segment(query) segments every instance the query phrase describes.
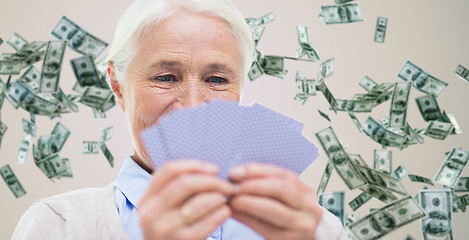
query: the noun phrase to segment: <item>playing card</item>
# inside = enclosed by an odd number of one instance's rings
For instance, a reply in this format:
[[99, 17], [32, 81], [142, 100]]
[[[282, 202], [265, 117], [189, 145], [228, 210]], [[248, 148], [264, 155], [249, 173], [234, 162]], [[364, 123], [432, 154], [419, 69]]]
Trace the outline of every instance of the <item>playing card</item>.
[[143, 131], [142, 138], [146, 149], [156, 168], [160, 167], [168, 161], [180, 159], [198, 159], [215, 164], [220, 167], [220, 177], [227, 179], [229, 170], [235, 166], [253, 162], [271, 164], [286, 168], [299, 174], [307, 168], [318, 156], [318, 151], [315, 145], [302, 136], [303, 124], [258, 104], [251, 106], [241, 106], [236, 102], [230, 102], [218, 100], [209, 102], [203, 105], [193, 108], [175, 111], [162, 118], [159, 123]]

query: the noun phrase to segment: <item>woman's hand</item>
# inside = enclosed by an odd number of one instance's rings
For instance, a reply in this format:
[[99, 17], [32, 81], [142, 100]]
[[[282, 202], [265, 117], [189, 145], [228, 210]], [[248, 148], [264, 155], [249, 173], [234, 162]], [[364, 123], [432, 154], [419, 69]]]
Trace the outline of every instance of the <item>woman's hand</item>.
[[226, 200], [234, 191], [234, 185], [217, 177], [218, 170], [216, 166], [196, 160], [181, 160], [171, 162], [165, 165], [153, 174], [153, 178], [147, 191], [142, 198], [138, 208], [140, 215], [140, 220], [145, 239], [204, 239], [208, 236], [232, 214]]
[[321, 218], [322, 214], [322, 209], [317, 203], [315, 191], [300, 180], [296, 174], [285, 169], [276, 166], [260, 164], [249, 164], [237, 167], [230, 171], [230, 179], [237, 184], [237, 190], [229, 202], [234, 218], [247, 225], [267, 239], [314, 239], [314, 235], [317, 225]]

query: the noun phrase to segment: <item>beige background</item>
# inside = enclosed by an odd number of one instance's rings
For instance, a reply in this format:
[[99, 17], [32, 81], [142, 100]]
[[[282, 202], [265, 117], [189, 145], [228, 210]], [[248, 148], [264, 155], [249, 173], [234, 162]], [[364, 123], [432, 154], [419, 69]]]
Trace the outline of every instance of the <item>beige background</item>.
[[[454, 114], [463, 130], [463, 134], [449, 136], [444, 142], [425, 137], [425, 144], [412, 146], [401, 151], [393, 150], [393, 169], [402, 163], [411, 173], [433, 178], [445, 158], [444, 153], [457, 146], [469, 150], [469, 114], [466, 106], [469, 101], [469, 84], [458, 78], [454, 72], [459, 63], [469, 69], [469, 1], [463, 0], [454, 1], [418, 0], [411, 1], [395, 0], [358, 1], [365, 19], [363, 23], [327, 26], [318, 17], [321, 5], [334, 4], [333, 0], [321, 1], [302, 0], [294, 1], [255, 1], [235, 0], [234, 2], [246, 17], [259, 17], [270, 11], [274, 12], [276, 20], [268, 24], [258, 49], [265, 54], [293, 56], [298, 47], [295, 25], [300, 24], [308, 25], [310, 41], [322, 60], [335, 57], [335, 72], [326, 82], [336, 98], [346, 98], [365, 91], [357, 84], [366, 74], [379, 83], [400, 81], [396, 76], [406, 59], [410, 60], [431, 74], [449, 84], [448, 88], [438, 97], [440, 108]], [[90, 109], [80, 104], [80, 113], [64, 115], [61, 120], [72, 132], [60, 155], [70, 158], [74, 178], [66, 178], [53, 182], [47, 179], [34, 164], [31, 151], [26, 165], [15, 164], [20, 143], [25, 134], [21, 126], [21, 118], [29, 118], [29, 114], [21, 109], [15, 110], [6, 100], [2, 109], [2, 121], [8, 125], [0, 150], [0, 165], [9, 164], [28, 194], [16, 200], [5, 183], [0, 183], [0, 239], [9, 239], [19, 218], [35, 200], [79, 188], [108, 185], [115, 178], [123, 161], [132, 151], [131, 143], [125, 118], [120, 108], [116, 107], [109, 111], [106, 119], [95, 120]], [[119, 17], [132, 1], [51, 0], [37, 1], [16, 0], [1, 2], [0, 7], [0, 36], [5, 42], [0, 47], [0, 52], [13, 52], [6, 40], [16, 31], [29, 41], [55, 39], [49, 34], [61, 16], [65, 15], [89, 32], [110, 43]], [[247, 81], [243, 101], [244, 105], [257, 102], [305, 123], [304, 133], [307, 138], [316, 143], [315, 132], [331, 125], [351, 153], [359, 153], [368, 163], [372, 165], [372, 151], [381, 146], [359, 133], [346, 113], [340, 112], [336, 115], [328, 109], [328, 104], [321, 94], [311, 98], [304, 106], [293, 100], [295, 93], [294, 73], [299, 70], [308, 77], [316, 77], [319, 63], [310, 63], [286, 61], [287, 76], [285, 80], [264, 76], [252, 82]], [[113, 137], [107, 144], [116, 159], [115, 167], [111, 168], [102, 153], [98, 155], [83, 155], [81, 141], [86, 140], [98, 140], [102, 129], [111, 125], [115, 126]], [[69, 60], [80, 55], [68, 48], [65, 55], [60, 84], [65, 93], [70, 93], [75, 80]], [[315, 189], [318, 185], [327, 160], [323, 154], [302, 176], [303, 180]], [[419, 113], [414, 98], [424, 94], [412, 89], [408, 111], [408, 120], [413, 127], [426, 127]], [[418, 239], [422, 239], [419, 220], [389, 234], [383, 239], [403, 239], [409, 233]], [[469, 213], [454, 214], [454, 239], [467, 239]], [[359, 190], [350, 191], [334, 171], [326, 191], [346, 190], [346, 203], [359, 194]], [[377, 16], [388, 17], [388, 22], [385, 43], [381, 44], [373, 41]], [[37, 116], [38, 136], [50, 133], [58, 119]], [[389, 115], [389, 102], [374, 109], [371, 114], [356, 114], [362, 123], [370, 115], [377, 119]], [[354, 214], [364, 217], [369, 209], [384, 206], [377, 200], [371, 200]], [[412, 182], [406, 177], [402, 182], [413, 197], [424, 184]], [[317, 109], [324, 111], [331, 117], [332, 124], [319, 116]], [[469, 176], [468, 166], [462, 176]], [[350, 214], [351, 210], [347, 205], [346, 209]]]

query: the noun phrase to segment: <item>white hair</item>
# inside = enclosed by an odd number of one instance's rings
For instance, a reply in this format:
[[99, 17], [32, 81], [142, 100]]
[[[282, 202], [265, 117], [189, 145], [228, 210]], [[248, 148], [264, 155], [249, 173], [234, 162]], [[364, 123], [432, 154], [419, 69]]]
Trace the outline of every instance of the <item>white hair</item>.
[[137, 49], [136, 44], [138, 39], [145, 35], [146, 31], [154, 24], [170, 16], [179, 10], [186, 10], [220, 18], [229, 24], [240, 45], [239, 47], [243, 58], [243, 74], [241, 83], [241, 87], [253, 61], [254, 47], [252, 36], [248, 26], [244, 18], [238, 9], [234, 6], [230, 0], [136, 0], [123, 14], [118, 23], [115, 33], [114, 39], [112, 43], [106, 60], [112, 62], [115, 70], [117, 80], [121, 83], [125, 83], [128, 68], [136, 53]]

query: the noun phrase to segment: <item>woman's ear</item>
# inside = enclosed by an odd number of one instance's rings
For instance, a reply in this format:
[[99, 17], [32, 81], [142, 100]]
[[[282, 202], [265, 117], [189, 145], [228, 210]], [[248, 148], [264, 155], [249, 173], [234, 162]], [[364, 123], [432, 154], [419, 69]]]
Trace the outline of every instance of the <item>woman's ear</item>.
[[121, 107], [121, 108], [125, 113], [125, 100], [123, 96], [123, 85], [120, 83], [119, 82], [116, 77], [115, 69], [112, 62], [108, 61], [107, 66], [108, 74], [110, 78], [110, 85], [117, 99], [117, 101]]

